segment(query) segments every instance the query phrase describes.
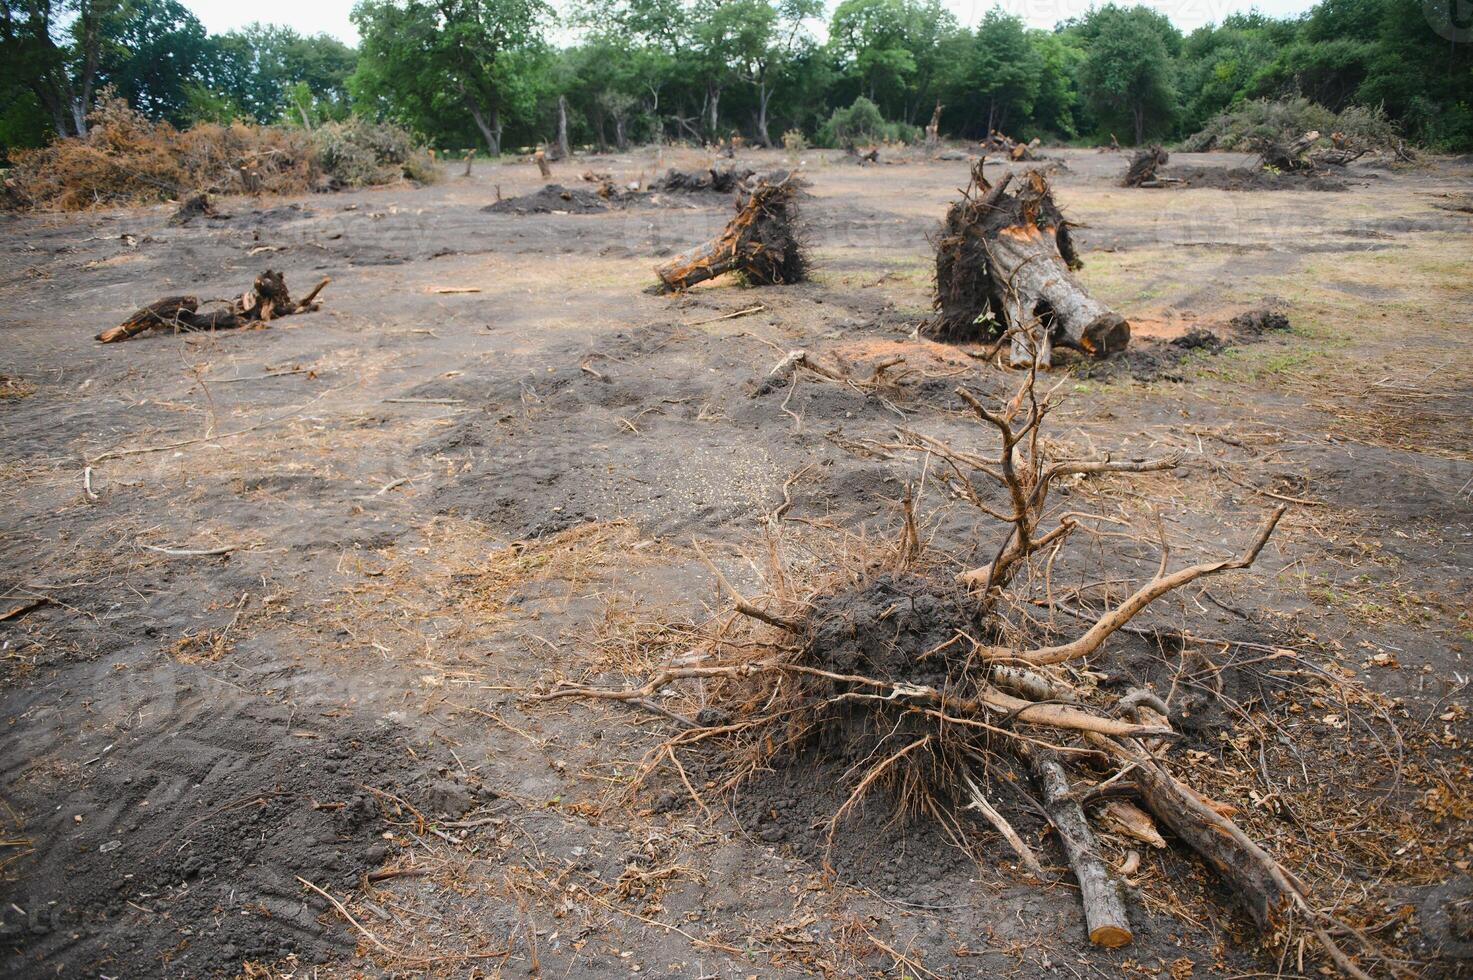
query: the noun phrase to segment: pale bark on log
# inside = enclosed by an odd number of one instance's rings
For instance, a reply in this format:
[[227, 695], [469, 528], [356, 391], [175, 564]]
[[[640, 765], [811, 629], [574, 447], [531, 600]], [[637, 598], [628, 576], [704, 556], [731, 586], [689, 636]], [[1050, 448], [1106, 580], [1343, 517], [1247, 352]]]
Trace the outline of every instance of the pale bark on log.
[[1030, 747], [1026, 754], [1031, 773], [1043, 797], [1044, 809], [1060, 840], [1079, 886], [1090, 942], [1109, 948], [1117, 948], [1131, 942], [1132, 933], [1118, 886], [1107, 870], [1099, 852], [1097, 840], [1088, 824], [1077, 798], [1072, 795], [1064, 769], [1052, 753]]
[[1010, 189], [1010, 174], [993, 186], [986, 179], [978, 162], [965, 197], [949, 210], [937, 249], [935, 316], [924, 329], [937, 339], [970, 340], [1012, 332], [1014, 364], [1050, 366], [1052, 344], [1073, 347], [1093, 356], [1105, 356], [1127, 347], [1131, 330], [1126, 320], [1090, 296], [1070, 271], [1081, 266], [1067, 227], [1044, 176], [1035, 170], [1025, 175], [1022, 188]]

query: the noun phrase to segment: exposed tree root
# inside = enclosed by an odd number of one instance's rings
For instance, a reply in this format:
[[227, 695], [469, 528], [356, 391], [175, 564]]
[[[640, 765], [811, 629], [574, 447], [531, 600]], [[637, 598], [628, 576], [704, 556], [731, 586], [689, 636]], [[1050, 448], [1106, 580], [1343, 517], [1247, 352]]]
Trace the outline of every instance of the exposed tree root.
[[649, 291], [658, 293], [682, 291], [729, 272], [738, 272], [754, 285], [774, 285], [801, 282], [806, 274], [808, 262], [798, 229], [797, 182], [792, 176], [773, 179], [757, 179], [754, 185], [740, 189], [736, 205], [736, 215], [717, 238], [684, 253], [657, 268], [659, 282]]
[[[679, 754], [711, 747], [730, 770], [724, 789], [806, 752], [864, 761], [847, 768], [847, 792], [826, 823], [830, 841], [866, 796], [885, 796], [900, 814], [937, 821], [955, 841], [965, 813], [976, 814], [1001, 836], [1028, 874], [1045, 883], [1054, 879], [990, 790], [1031, 777], [1080, 892], [1089, 940], [1106, 948], [1128, 944], [1134, 933], [1113, 874], [1102, 857], [1091, 818], [1110, 831], [1163, 848], [1158, 825], [1205, 860], [1237, 896], [1269, 947], [1284, 949], [1298, 935], [1311, 934], [1331, 963], [1348, 976], [1365, 977], [1360, 958], [1376, 956], [1375, 946], [1311, 901], [1308, 888], [1233, 821], [1231, 809], [1209, 801], [1175, 774], [1168, 761], [1176, 741], [1167, 700], [1142, 687], [1114, 698], [1071, 667], [1102, 660], [1108, 639], [1153, 602], [1206, 576], [1248, 568], [1261, 553], [1285, 511], [1275, 509], [1239, 555], [1170, 572], [1164, 538], [1160, 567], [1121, 604], [1094, 619], [1080, 635], [1066, 643], [1029, 642], [1030, 628], [1009, 616], [1030, 601], [1013, 585], [1039, 555], [1053, 555], [1090, 516], [1080, 513], [1046, 517], [1049, 486], [1060, 476], [1145, 472], [1172, 468], [1175, 460], [1074, 459], [1049, 455], [1039, 431], [1051, 407], [1031, 370], [1010, 402], [993, 408], [964, 388], [957, 395], [1002, 445], [995, 458], [916, 435], [892, 447], [926, 453], [951, 493], [1003, 526], [990, 561], [955, 578], [926, 567], [910, 501], [897, 548], [860, 567], [837, 571], [800, 595], [775, 563], [778, 595], [749, 600], [708, 562], [742, 618], [720, 617], [704, 645], [628, 688], [561, 685], [537, 697], [608, 699], [647, 707], [685, 684], [699, 684], [703, 707], [719, 709], [719, 723], [684, 728], [657, 747], [635, 784], [672, 761], [682, 784], [692, 787]], [[804, 367], [803, 352], [793, 352], [779, 367]], [[1354, 956], [1337, 943], [1347, 934], [1357, 941]], [[990, 504], [1000, 488], [1011, 509]]]
[[1021, 187], [1009, 194], [1013, 174], [1005, 174], [994, 186], [984, 177], [984, 160], [976, 163], [965, 195], [948, 211], [937, 246], [934, 305], [938, 313], [922, 329], [936, 339], [963, 340], [1011, 337], [1014, 366], [1050, 366], [1052, 344], [1071, 347], [1094, 356], [1104, 356], [1126, 348], [1131, 330], [1125, 319], [1090, 296], [1070, 271], [1081, 266], [1068, 229], [1044, 175], [1034, 170], [1024, 175]]
[[96, 340], [103, 343], [121, 342], [153, 329], [167, 329], [175, 332], [232, 329], [247, 327], [262, 328], [278, 317], [319, 310], [317, 295], [332, 281], [325, 277], [302, 300], [292, 300], [282, 274], [268, 269], [257, 278], [249, 291], [219, 309], [200, 311], [200, 300], [193, 296], [166, 297], [137, 311], [122, 323], [98, 334]]

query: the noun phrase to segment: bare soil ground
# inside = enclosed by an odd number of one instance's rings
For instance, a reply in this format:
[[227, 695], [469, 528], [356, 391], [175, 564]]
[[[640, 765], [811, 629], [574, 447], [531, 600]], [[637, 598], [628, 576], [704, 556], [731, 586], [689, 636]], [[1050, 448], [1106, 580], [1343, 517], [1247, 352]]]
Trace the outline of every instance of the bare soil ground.
[[[998, 544], [923, 478], [925, 460], [871, 450], [899, 425], [959, 443], [980, 438], [950, 393], [958, 383], [1001, 396], [1017, 383], [1005, 369], [912, 334], [930, 308], [931, 234], [967, 176], [963, 159], [859, 167], [817, 151], [802, 155], [816, 274], [806, 285], [757, 290], [722, 281], [673, 299], [644, 295], [656, 260], [714, 235], [731, 212], [724, 196], [690, 195], [599, 213], [486, 213], [488, 203], [541, 188], [534, 166], [510, 161], [428, 187], [220, 204], [232, 216], [170, 227], [170, 208], [0, 218], [0, 725], [0, 974], [12, 976], [801, 976], [1297, 975], [1319, 969], [1299, 946], [1272, 958], [1211, 876], [1180, 850], [1146, 851], [1131, 898], [1137, 941], [1116, 952], [1089, 947], [1072, 887], [1038, 888], [986, 825], [968, 828], [971, 856], [874, 799], [856, 810], [826, 849], [820, 825], [848, 793], [834, 759], [797, 760], [721, 797], [717, 772], [659, 770], [630, 792], [666, 721], [612, 704], [530, 699], [562, 679], [621, 684], [683, 650], [724, 605], [695, 545], [755, 593], [772, 525], [783, 557], [800, 568], [896, 535], [907, 483], [932, 548], [961, 562]], [[1233, 553], [1274, 503], [1291, 509], [1258, 565], [1151, 612], [1149, 622], [1208, 638], [1192, 650], [1210, 676], [1186, 748], [1196, 776], [1323, 897], [1375, 935], [1409, 975], [1473, 973], [1468, 676], [1473, 666], [1473, 289], [1473, 218], [1460, 210], [1473, 164], [1350, 168], [1344, 192], [1119, 189], [1124, 155], [1054, 150], [1056, 194], [1079, 228], [1084, 282], [1137, 326], [1128, 355], [1055, 371], [1070, 396], [1052, 435], [1078, 449], [1184, 453], [1178, 473], [1082, 481], [1066, 499], [1144, 529], [1158, 511], [1179, 562]], [[300, 292], [330, 274], [324, 309], [256, 332], [157, 336], [101, 347], [91, 337], [161, 295], [235, 296], [269, 265]], [[1150, 543], [1105, 535], [1055, 572], [1053, 586], [1099, 601], [1155, 569]], [[888, 390], [767, 379], [772, 364], [797, 347], [859, 370], [898, 353], [906, 371]], [[588, 167], [625, 181], [711, 161], [692, 152], [642, 152], [557, 166], [555, 179], [571, 187]], [[1139, 637], [1114, 641], [1131, 676], [1161, 677], [1164, 652]], [[1258, 335], [1229, 325], [1234, 315], [1267, 306], [1288, 316], [1291, 330]], [[1040, 819], [1018, 827], [1056, 866], [1063, 861]], [[744, 152], [736, 162], [762, 170], [801, 162], [778, 153]], [[1180, 154], [1172, 164], [1238, 168], [1246, 157]], [[1194, 329], [1213, 331], [1227, 346], [1170, 343]], [[1106, 837], [1110, 862], [1141, 845]]]

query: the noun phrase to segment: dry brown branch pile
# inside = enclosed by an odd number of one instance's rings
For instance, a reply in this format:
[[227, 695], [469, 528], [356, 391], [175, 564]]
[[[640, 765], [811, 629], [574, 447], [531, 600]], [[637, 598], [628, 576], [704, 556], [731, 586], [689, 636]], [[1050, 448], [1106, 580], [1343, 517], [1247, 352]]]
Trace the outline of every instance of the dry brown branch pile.
[[[906, 432], [892, 448], [926, 454], [954, 497], [971, 505], [995, 529], [987, 560], [959, 575], [929, 563], [909, 494], [896, 547], [863, 566], [812, 575], [804, 588], [773, 558], [767, 599], [743, 596], [713, 563], [707, 563], [733, 602], [735, 615], [720, 616], [703, 642], [628, 689], [563, 685], [539, 697], [610, 699], [657, 712], [682, 728], [653, 752], [641, 778], [666, 765], [704, 812], [710, 809], [686, 771], [699, 754], [726, 771], [724, 791], [798, 756], [829, 753], [847, 762], [848, 796], [827, 821], [828, 841], [864, 799], [882, 797], [904, 818], [935, 821], [959, 847], [970, 814], [992, 826], [1036, 879], [1053, 881], [1036, 852], [1013, 826], [1027, 811], [1009, 812], [1018, 781], [1031, 782], [1080, 890], [1087, 935], [1098, 945], [1114, 947], [1131, 943], [1133, 931], [1115, 870], [1105, 862], [1095, 834], [1103, 827], [1160, 846], [1165, 830], [1212, 869], [1235, 896], [1270, 950], [1301, 949], [1301, 936], [1346, 975], [1361, 977], [1373, 943], [1334, 916], [1333, 897], [1317, 896], [1234, 820], [1235, 807], [1199, 792], [1183, 776], [1171, 693], [1103, 688], [1096, 682], [1109, 657], [1109, 640], [1154, 602], [1202, 579], [1250, 567], [1273, 534], [1284, 508], [1270, 512], [1236, 555], [1173, 568], [1163, 535], [1158, 569], [1125, 598], [1065, 642], [1043, 642], [1023, 611], [1039, 601], [1030, 594], [1076, 532], [1099, 533], [1098, 515], [1052, 510], [1049, 492], [1058, 484], [1099, 475], [1174, 469], [1176, 459], [1073, 458], [1050, 449], [1041, 431], [1053, 405], [1036, 390], [1031, 370], [1013, 400], [992, 409], [965, 387], [956, 394], [998, 447], [986, 453]], [[701, 715], [685, 718], [659, 702], [685, 687], [700, 690]]]
[[314, 132], [287, 126], [201, 123], [182, 130], [141, 116], [122, 99], [103, 97], [89, 118], [87, 136], [58, 140], [45, 147], [15, 152], [6, 184], [12, 206], [65, 211], [160, 202], [200, 193], [231, 194], [292, 193], [389, 182], [411, 174], [422, 181], [434, 177], [428, 155], [411, 144], [403, 130], [356, 121], [329, 124]]
[[268, 269], [256, 278], [250, 290], [216, 309], [201, 311], [201, 300], [194, 296], [165, 297], [135, 312], [120, 324], [98, 334], [96, 339], [104, 344], [124, 341], [150, 330], [195, 331], [266, 327], [274, 319], [299, 313], [314, 312], [322, 306], [316, 297], [331, 280], [325, 277], [301, 300], [292, 300], [282, 274]]

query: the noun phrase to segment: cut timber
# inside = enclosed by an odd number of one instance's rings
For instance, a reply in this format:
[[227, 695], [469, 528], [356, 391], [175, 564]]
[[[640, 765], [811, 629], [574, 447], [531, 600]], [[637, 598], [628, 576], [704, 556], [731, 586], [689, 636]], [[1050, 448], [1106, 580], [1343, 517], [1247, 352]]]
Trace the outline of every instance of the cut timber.
[[1013, 364], [1050, 366], [1052, 344], [1075, 348], [1098, 358], [1124, 349], [1130, 341], [1130, 327], [1125, 319], [1090, 296], [1070, 271], [1081, 265], [1069, 234], [1069, 227], [1053, 198], [1046, 178], [1036, 170], [1025, 174], [1017, 191], [1010, 194], [1011, 173], [992, 186], [983, 175], [984, 160], [976, 163], [968, 189], [947, 214], [937, 246], [935, 307], [939, 313], [922, 328], [933, 338], [944, 340], [991, 339], [1011, 334]]
[[786, 175], [778, 179], [759, 179], [754, 186], [739, 190], [736, 215], [718, 237], [674, 258], [656, 269], [660, 281], [648, 291], [658, 293], [681, 291], [729, 272], [739, 272], [753, 285], [787, 284], [802, 281], [808, 265], [797, 231], [796, 181]]
[[1136, 151], [1126, 172], [1123, 185], [1127, 187], [1157, 186], [1157, 170], [1168, 162], [1169, 155], [1159, 144]]
[[1061, 764], [1051, 752], [1029, 747], [1023, 753], [1041, 793], [1045, 811], [1061, 842], [1080, 889], [1089, 938], [1092, 943], [1109, 948], [1117, 948], [1131, 942], [1132, 933], [1117, 884], [1111, 877], [1100, 855], [1096, 839], [1086, 820], [1078, 799], [1071, 793], [1068, 779]]
[[232, 329], [250, 326], [264, 326], [278, 317], [319, 310], [317, 295], [332, 281], [325, 277], [300, 302], [292, 300], [282, 274], [268, 269], [256, 278], [251, 289], [222, 308], [200, 312], [196, 296], [167, 297], [137, 311], [121, 324], [97, 334], [98, 342], [111, 343], [126, 340], [148, 330], [166, 328], [176, 332]]

